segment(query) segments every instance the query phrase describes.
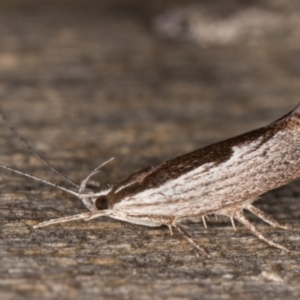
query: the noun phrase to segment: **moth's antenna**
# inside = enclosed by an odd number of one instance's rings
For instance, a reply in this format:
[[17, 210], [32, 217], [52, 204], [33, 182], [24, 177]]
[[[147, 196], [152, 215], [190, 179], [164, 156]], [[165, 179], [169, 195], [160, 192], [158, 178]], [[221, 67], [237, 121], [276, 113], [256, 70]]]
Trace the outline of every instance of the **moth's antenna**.
[[45, 180], [34, 176], [9, 167], [5, 165], [0, 164], [0, 167], [8, 170], [21, 175], [35, 180], [57, 188], [62, 190], [68, 193], [76, 196], [79, 197], [79, 194], [73, 191], [60, 186]]
[[55, 173], [77, 188], [80, 188], [80, 186], [76, 184], [67, 177], [60, 172], [53, 166], [35, 150], [29, 145], [27, 141], [23, 138], [22, 137], [14, 127], [8, 120], [6, 116], [2, 110], [0, 108], [0, 114], [5, 124], [20, 141], [24, 144], [26, 148], [40, 160], [47, 166]]

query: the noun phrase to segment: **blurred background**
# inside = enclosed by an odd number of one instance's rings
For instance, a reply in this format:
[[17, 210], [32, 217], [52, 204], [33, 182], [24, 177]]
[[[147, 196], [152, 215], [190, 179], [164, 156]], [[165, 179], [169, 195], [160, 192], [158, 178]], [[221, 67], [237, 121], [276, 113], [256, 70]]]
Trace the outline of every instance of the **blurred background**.
[[[133, 0], [113, 1], [15, 1], [0, 2], [0, 102], [4, 109], [22, 122], [31, 122], [41, 130], [50, 126], [49, 132], [36, 136], [35, 140], [49, 144], [56, 134], [69, 134], [71, 140], [89, 143], [92, 150], [99, 155], [99, 139], [104, 152], [108, 138], [107, 152], [120, 156], [143, 150], [143, 156], [151, 159], [158, 155], [163, 159], [171, 157], [215, 141], [265, 124], [291, 109], [298, 103], [300, 64], [299, 56], [300, 38], [299, 27], [300, 23], [299, 0], [257, 1], [253, 0], [201, 1], [137, 1]], [[60, 124], [59, 129], [68, 127], [63, 133], [53, 132], [54, 124]], [[75, 134], [66, 131], [76, 126], [80, 127]]]
[[[77, 183], [103, 161], [114, 155], [117, 159], [98, 177], [101, 183], [114, 182], [138, 170], [203, 146], [264, 125], [278, 118], [295, 107], [300, 100], [300, 2], [296, 0], [265, 0], [185, 1], [181, 0], [149, 1], [127, 0], [94, 1], [90, 0], [30, 1], [0, 1], [0, 105], [11, 121], [32, 146], [44, 155], [61, 171]], [[283, 256], [240, 228], [237, 234], [229, 226], [214, 226], [205, 232], [200, 224], [194, 225], [192, 231], [198, 242], [205, 246], [214, 256], [213, 260], [203, 262], [183, 240], [169, 237], [167, 230], [141, 227], [110, 220], [97, 220], [88, 224], [80, 222], [38, 231], [31, 228], [36, 222], [85, 211], [80, 202], [65, 194], [1, 170], [0, 178], [1, 198], [0, 288], [4, 299], [24, 299], [24, 295], [34, 299], [61, 297], [82, 299], [83, 295], [89, 295], [90, 299], [143, 299], [177, 299], [184, 297], [192, 299], [201, 294], [203, 299], [227, 299], [234, 296], [243, 299], [259, 298], [294, 299], [299, 296], [299, 263], [297, 255]], [[25, 150], [5, 126], [1, 126], [0, 145], [0, 162], [64, 185], [63, 180], [55, 176]], [[259, 206], [281, 221], [296, 224], [300, 213], [298, 202], [299, 189], [295, 183], [265, 195]], [[300, 247], [294, 234], [270, 229], [268, 233], [282, 238], [288, 247]]]

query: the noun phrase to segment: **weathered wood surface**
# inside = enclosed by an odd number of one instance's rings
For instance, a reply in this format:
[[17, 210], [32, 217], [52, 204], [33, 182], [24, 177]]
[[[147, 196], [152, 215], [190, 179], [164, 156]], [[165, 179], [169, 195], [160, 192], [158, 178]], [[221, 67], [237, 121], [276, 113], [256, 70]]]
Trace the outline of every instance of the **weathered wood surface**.
[[[117, 158], [97, 178], [101, 183], [114, 182], [143, 167], [154, 164], [218, 140], [264, 125], [292, 109], [299, 102], [300, 40], [281, 39], [268, 45], [200, 48], [196, 45], [164, 41], [157, 38], [152, 32], [148, 21], [158, 9], [155, 5], [127, 3], [88, 5], [84, 2], [77, 6], [34, 5], [26, 7], [19, 5], [4, 7], [0, 10], [0, 103], [12, 122], [33, 147], [44, 155], [60, 170], [74, 181], [79, 182], [97, 165], [112, 156]], [[1, 170], [0, 175], [0, 288], [0, 299], [297, 299], [300, 293], [300, 242], [298, 233], [274, 229], [253, 218], [259, 228], [267, 235], [291, 249], [291, 254], [283, 253], [260, 241], [240, 225], [235, 233], [228, 221], [210, 221], [208, 231], [200, 224], [193, 224], [190, 230], [197, 242], [210, 251], [212, 258], [208, 259], [200, 255], [181, 236], [170, 237], [167, 228], [152, 229], [103, 218], [89, 222], [76, 222], [35, 230], [31, 227], [41, 221], [86, 211], [82, 204], [72, 196], [44, 185]], [[28, 153], [1, 123], [0, 148], [0, 162], [68, 187], [62, 179], [56, 176]], [[289, 185], [268, 193], [257, 202], [258, 206], [279, 220], [300, 227], [299, 180]]]

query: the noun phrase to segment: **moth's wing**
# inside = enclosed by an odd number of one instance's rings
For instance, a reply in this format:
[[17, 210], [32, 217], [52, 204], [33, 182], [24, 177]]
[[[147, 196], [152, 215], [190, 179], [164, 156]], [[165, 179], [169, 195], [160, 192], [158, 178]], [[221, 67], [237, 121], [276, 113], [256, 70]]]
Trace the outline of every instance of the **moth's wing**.
[[300, 176], [300, 146], [299, 118], [300, 109], [298, 105], [295, 110], [269, 125], [200, 149], [165, 162], [155, 167], [149, 168], [136, 173], [117, 184], [111, 192], [111, 197], [114, 209], [134, 214], [145, 214], [183, 216], [201, 215], [214, 212], [219, 209], [250, 202], [265, 192], [288, 182]]

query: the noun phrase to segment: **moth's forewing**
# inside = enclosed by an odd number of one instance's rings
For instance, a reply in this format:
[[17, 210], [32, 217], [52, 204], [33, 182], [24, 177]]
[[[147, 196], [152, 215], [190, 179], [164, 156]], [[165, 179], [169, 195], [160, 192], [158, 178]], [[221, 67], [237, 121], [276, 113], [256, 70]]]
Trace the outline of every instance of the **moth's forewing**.
[[212, 213], [220, 209], [251, 201], [267, 191], [287, 183], [300, 176], [300, 110], [299, 105], [295, 110], [269, 125], [197, 150], [170, 160], [156, 166], [145, 169], [136, 173], [116, 184], [109, 194], [110, 204], [114, 211], [126, 212], [133, 215], [167, 215], [181, 218]]

